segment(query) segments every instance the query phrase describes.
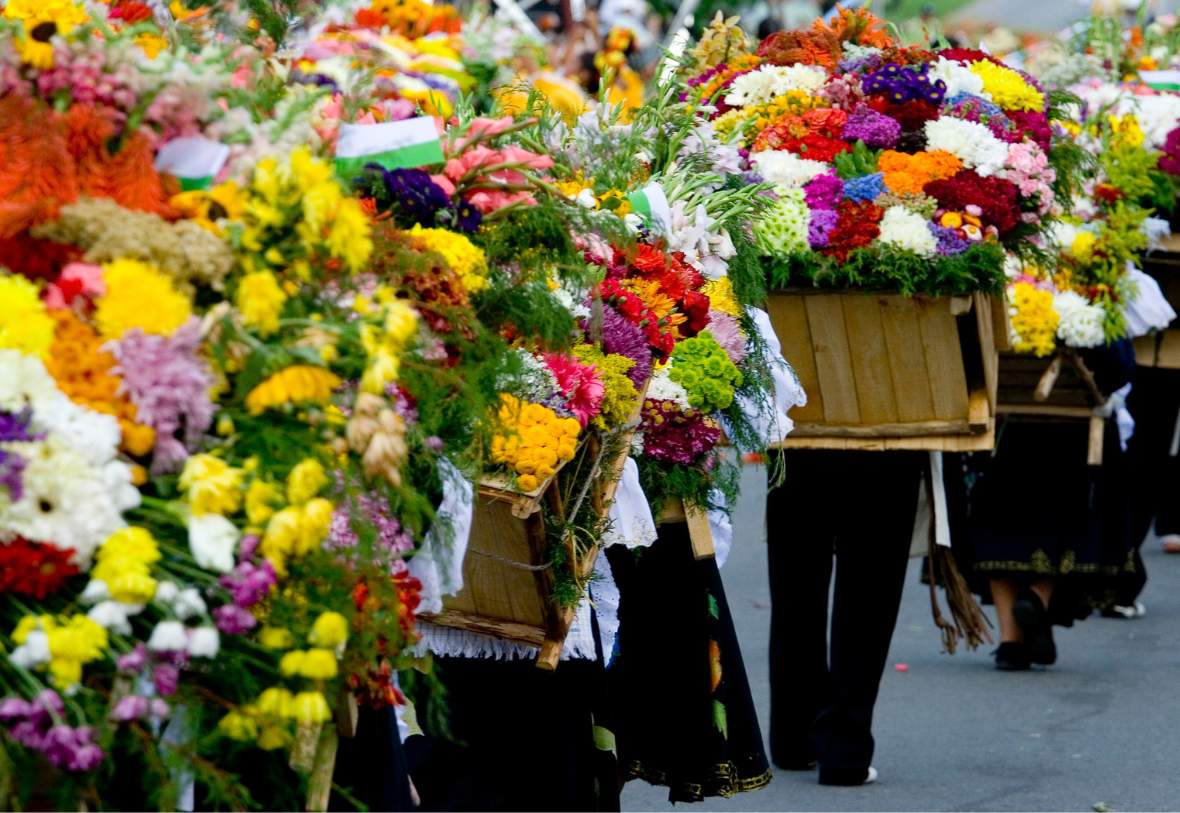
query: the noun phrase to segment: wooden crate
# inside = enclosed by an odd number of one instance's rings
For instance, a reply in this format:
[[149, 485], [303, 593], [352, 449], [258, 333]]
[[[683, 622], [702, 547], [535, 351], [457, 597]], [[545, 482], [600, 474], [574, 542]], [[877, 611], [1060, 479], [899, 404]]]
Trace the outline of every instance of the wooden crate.
[[[463, 587], [457, 595], [444, 597], [442, 613], [420, 615], [432, 623], [519, 642], [539, 649], [537, 667], [554, 670], [577, 609], [559, 607], [551, 598], [555, 580], [545, 525], [546, 514], [562, 522], [566, 516], [556, 475], [528, 494], [510, 489], [507, 477], [486, 479], [478, 485], [468, 546], [463, 565]], [[623, 431], [613, 459], [603, 459], [600, 439], [592, 434], [581, 451], [598, 461], [588, 475], [598, 483], [587, 496], [596, 515], [604, 518], [615, 495], [630, 447], [632, 428]], [[573, 537], [566, 540], [577, 580], [588, 580], [599, 552], [597, 545], [580, 552]], [[643, 393], [629, 427], [637, 426]]]
[[1089, 426], [1088, 443], [1088, 464], [1101, 465], [1106, 418], [1096, 412], [1108, 399], [1099, 389], [1092, 375], [1077, 352], [1069, 349], [1064, 349], [1051, 358], [1037, 358], [1033, 356], [1010, 353], [1000, 354], [997, 414], [1003, 418], [1019, 420], [1087, 422]]
[[[1180, 313], [1180, 235], [1173, 235], [1157, 249], [1150, 252], [1144, 257], [1144, 271], [1157, 280], [1167, 300], [1176, 311]], [[1180, 370], [1180, 325], [1134, 340], [1138, 365]]]
[[792, 364], [808, 397], [807, 406], [791, 411], [797, 427], [781, 446], [788, 448], [884, 450], [938, 450], [965, 451], [992, 448], [998, 372], [997, 341], [1007, 342], [1006, 313], [985, 295], [937, 298], [864, 292], [826, 292], [811, 290], [789, 290], [770, 293], [767, 309], [786, 358]]

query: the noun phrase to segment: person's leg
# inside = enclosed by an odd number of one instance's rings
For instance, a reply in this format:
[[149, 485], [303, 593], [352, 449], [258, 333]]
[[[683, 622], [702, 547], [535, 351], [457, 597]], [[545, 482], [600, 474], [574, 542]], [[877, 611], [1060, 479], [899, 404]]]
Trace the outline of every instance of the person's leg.
[[1052, 578], [1045, 577], [1038, 579], [1030, 584], [1030, 590], [1040, 598], [1042, 605], [1047, 608], [1049, 607], [1054, 585]]
[[1018, 591], [1016, 580], [1008, 576], [990, 578], [990, 588], [1000, 632], [1000, 643], [1022, 643], [1020, 628], [1016, 621], [1013, 610]]
[[807, 768], [816, 760], [812, 732], [818, 710], [828, 699], [828, 601], [834, 549], [834, 518], [826, 508], [825, 485], [818, 471], [815, 453], [800, 452], [786, 455], [787, 480], [783, 487], [767, 495], [768, 570], [771, 596], [770, 669], [771, 702], [770, 739], [772, 761], [781, 769]]
[[902, 597], [921, 475], [926, 468], [927, 455], [916, 453], [866, 453], [849, 459], [843, 486], [838, 490], [857, 502], [846, 507], [836, 547], [836, 575], [831, 634], [831, 701], [818, 715], [816, 730], [821, 783], [858, 784], [864, 781], [873, 755], [872, 716]]

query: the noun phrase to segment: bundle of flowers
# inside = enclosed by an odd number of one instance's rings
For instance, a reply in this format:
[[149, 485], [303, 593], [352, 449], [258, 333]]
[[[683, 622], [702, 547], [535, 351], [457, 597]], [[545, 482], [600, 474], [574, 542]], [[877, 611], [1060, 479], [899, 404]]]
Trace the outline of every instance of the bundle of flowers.
[[[1052, 142], [1051, 120], [1059, 114], [1037, 80], [981, 52], [958, 49], [929, 50], [897, 46], [868, 11], [842, 11], [831, 25], [818, 20], [810, 30], [773, 33], [754, 50], [719, 21], [696, 51], [695, 74], [687, 78], [684, 96], [724, 140], [741, 148], [751, 172], [774, 187], [775, 203], [756, 229], [760, 250], [769, 260], [769, 278], [777, 288], [799, 283], [932, 293], [995, 291], [1002, 287], [1004, 253], [1026, 251], [1055, 209], [1060, 157]], [[729, 44], [722, 55], [711, 43], [723, 40]]]

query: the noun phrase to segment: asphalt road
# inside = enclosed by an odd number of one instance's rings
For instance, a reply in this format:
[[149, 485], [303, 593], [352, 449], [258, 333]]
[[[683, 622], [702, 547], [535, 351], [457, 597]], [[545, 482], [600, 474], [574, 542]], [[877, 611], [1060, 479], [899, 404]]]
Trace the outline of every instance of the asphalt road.
[[[1094, 617], [1058, 634], [1059, 664], [1043, 672], [1001, 673], [993, 670], [988, 649], [952, 656], [941, 654], [938, 636], [930, 619], [928, 593], [918, 582], [918, 560], [913, 561], [876, 713], [877, 766], [882, 776], [876, 785], [854, 788], [820, 787], [814, 773], [777, 772], [768, 788], [728, 800], [716, 799], [693, 807], [700, 810], [912, 810], [1179, 810], [1180, 798], [1180, 556], [1166, 557], [1152, 539], [1144, 548], [1150, 580], [1143, 596], [1149, 615], [1135, 622]], [[735, 548], [722, 572], [763, 725], [768, 721], [768, 656], [769, 602], [757, 470], [749, 470], [743, 503], [738, 507]], [[666, 790], [632, 781], [623, 794], [624, 810], [668, 810]]]

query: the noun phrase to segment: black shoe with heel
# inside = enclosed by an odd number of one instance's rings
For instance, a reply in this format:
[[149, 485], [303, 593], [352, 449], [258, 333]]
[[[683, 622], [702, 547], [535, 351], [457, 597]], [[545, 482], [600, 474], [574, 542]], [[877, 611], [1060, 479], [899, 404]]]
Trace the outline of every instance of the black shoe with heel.
[[1031, 664], [1027, 650], [1024, 644], [1019, 642], [1002, 642], [994, 653], [996, 669], [1003, 671], [1024, 671], [1031, 669]]
[[1055, 663], [1057, 655], [1052, 632], [1052, 625], [1047, 609], [1036, 593], [1029, 591], [1020, 595], [1015, 603], [1013, 610], [1016, 620], [1021, 629], [1025, 647], [1030, 663], [1041, 665], [1050, 665]]

